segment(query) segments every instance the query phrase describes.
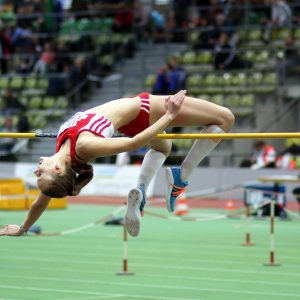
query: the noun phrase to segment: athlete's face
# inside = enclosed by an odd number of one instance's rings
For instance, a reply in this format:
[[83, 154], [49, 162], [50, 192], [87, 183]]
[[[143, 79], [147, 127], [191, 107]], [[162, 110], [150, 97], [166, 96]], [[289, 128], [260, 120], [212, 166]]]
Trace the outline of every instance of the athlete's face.
[[34, 172], [37, 178], [37, 184], [40, 189], [44, 189], [43, 188], [53, 177], [51, 176], [55, 173], [56, 167], [56, 165], [53, 157], [40, 157], [39, 163], [36, 170]]

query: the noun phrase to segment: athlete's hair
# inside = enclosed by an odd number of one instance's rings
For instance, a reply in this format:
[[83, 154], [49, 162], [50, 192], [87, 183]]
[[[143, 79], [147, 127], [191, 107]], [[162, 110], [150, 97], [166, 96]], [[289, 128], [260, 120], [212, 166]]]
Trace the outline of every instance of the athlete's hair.
[[72, 166], [68, 164], [66, 164], [66, 168], [64, 173], [60, 175], [56, 174], [52, 175], [52, 180], [48, 183], [46, 188], [42, 190], [41, 190], [43, 194], [52, 198], [62, 198], [68, 195], [72, 197], [76, 178], [76, 173]]

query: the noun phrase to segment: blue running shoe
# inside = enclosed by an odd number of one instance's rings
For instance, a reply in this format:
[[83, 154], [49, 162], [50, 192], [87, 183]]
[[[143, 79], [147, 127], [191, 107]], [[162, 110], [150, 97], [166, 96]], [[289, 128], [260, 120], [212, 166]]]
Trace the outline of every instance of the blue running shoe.
[[146, 201], [145, 200], [145, 192], [143, 187], [138, 187], [129, 191], [128, 198], [127, 206], [127, 210], [125, 216], [125, 226], [127, 230], [127, 231], [132, 237], [138, 236], [140, 230], [141, 222], [141, 218], [143, 214], [143, 209], [145, 205]]
[[183, 182], [181, 178], [181, 168], [179, 167], [174, 167], [170, 168], [166, 168], [166, 177], [168, 188], [167, 186], [166, 198], [165, 196], [167, 208], [169, 212], [174, 212], [175, 208], [175, 204], [177, 197], [185, 191], [185, 187], [188, 185], [188, 181]]

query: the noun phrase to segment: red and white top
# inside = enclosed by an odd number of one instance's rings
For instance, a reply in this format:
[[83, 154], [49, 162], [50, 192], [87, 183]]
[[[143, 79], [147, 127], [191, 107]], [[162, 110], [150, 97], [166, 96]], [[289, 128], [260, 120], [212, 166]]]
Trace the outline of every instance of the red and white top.
[[105, 117], [98, 114], [81, 112], [78, 112], [68, 120], [61, 125], [58, 132], [57, 136], [56, 147], [56, 152], [58, 152], [61, 146], [66, 139], [70, 138], [70, 153], [73, 164], [78, 162], [76, 157], [75, 148], [77, 139], [80, 133], [87, 131], [104, 138], [108, 137], [112, 137], [114, 133], [114, 127], [112, 123]]

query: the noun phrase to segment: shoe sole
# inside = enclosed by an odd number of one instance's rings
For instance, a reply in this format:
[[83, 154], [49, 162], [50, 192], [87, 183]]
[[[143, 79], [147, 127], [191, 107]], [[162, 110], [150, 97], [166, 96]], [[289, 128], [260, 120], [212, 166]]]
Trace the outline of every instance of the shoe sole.
[[129, 192], [128, 196], [127, 209], [125, 216], [125, 226], [129, 234], [134, 237], [138, 236], [140, 230], [141, 220], [141, 213], [139, 208], [143, 197], [142, 192], [138, 189], [133, 189]]
[[173, 173], [172, 172], [170, 168], [166, 168], [165, 171], [167, 183], [167, 189], [166, 193], [165, 198], [167, 209], [169, 212], [173, 212], [175, 211], [171, 209], [170, 197], [171, 193], [174, 183]]

